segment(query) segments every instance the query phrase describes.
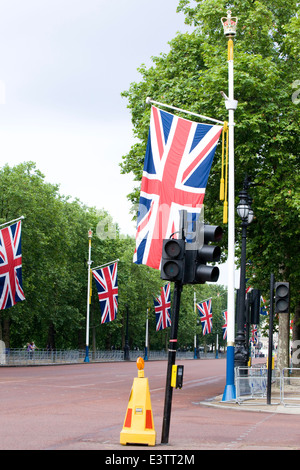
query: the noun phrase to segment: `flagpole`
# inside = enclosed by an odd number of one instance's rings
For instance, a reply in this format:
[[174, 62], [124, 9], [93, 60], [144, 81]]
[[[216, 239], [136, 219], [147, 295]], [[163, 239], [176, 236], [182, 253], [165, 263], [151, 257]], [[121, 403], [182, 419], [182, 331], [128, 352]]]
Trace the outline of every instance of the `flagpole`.
[[149, 308], [147, 308], [146, 319], [146, 326], [145, 343], [145, 351], [144, 360], [148, 360], [148, 318]]
[[88, 278], [87, 299], [87, 308], [86, 329], [86, 355], [84, 361], [85, 362], [89, 362], [89, 322], [90, 308], [90, 304], [91, 298], [90, 291], [91, 285], [90, 287], [91, 281], [91, 263], [92, 265], [91, 256], [91, 248], [92, 230], [89, 230], [88, 233], [89, 244], [88, 259]]
[[224, 33], [228, 40], [228, 97], [222, 92], [225, 101], [225, 105], [228, 112], [229, 145], [228, 152], [228, 160], [229, 164], [228, 175], [229, 182], [228, 195], [228, 280], [227, 307], [228, 314], [227, 321], [227, 345], [226, 384], [223, 396], [222, 401], [228, 401], [236, 398], [236, 393], [234, 379], [234, 362], [235, 340], [234, 336], [235, 326], [235, 305], [234, 298], [235, 294], [234, 290], [235, 272], [235, 205], [234, 182], [234, 112], [237, 106], [237, 102], [234, 98], [233, 43], [233, 38], [236, 33], [236, 29], [237, 19], [231, 17], [231, 11], [227, 10], [227, 18], [221, 18], [224, 29]]

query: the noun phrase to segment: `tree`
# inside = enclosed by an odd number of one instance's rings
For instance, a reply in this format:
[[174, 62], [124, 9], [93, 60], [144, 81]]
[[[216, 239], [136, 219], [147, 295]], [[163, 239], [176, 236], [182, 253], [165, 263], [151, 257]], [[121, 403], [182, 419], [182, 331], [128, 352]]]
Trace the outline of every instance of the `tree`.
[[[60, 348], [76, 347], [84, 344], [86, 321], [88, 230], [92, 228], [95, 234], [98, 223], [109, 216], [106, 212], [86, 207], [77, 200], [72, 201], [67, 197], [60, 196], [58, 186], [46, 183], [43, 175], [31, 161], [11, 168], [6, 164], [0, 171], [0, 221], [5, 222], [21, 215], [25, 216], [22, 231], [22, 258], [23, 286], [26, 299], [13, 307], [0, 312], [0, 325], [2, 325], [2, 335], [7, 347], [20, 347], [34, 339], [38, 346], [42, 348], [49, 344], [53, 347]], [[119, 237], [100, 240], [96, 235], [93, 242], [94, 255], [97, 260], [109, 260], [112, 253], [121, 251]]]
[[[296, 259], [299, 249], [300, 226], [299, 221], [299, 151], [299, 106], [295, 92], [295, 83], [298, 79], [299, 49], [299, 4], [294, 0], [269, 2], [265, 0], [238, 0], [232, 8], [232, 16], [238, 16], [238, 27], [234, 49], [235, 85], [235, 98], [239, 101], [235, 116], [235, 176], [237, 197], [246, 173], [252, 180], [250, 191], [256, 220], [248, 227], [247, 253], [252, 265], [247, 277], [251, 276], [252, 287], [259, 287], [268, 299], [270, 272], [274, 273], [276, 279], [289, 281], [291, 285], [291, 310], [299, 312], [299, 291], [300, 271]], [[124, 173], [133, 172], [137, 181], [141, 180], [148, 130], [150, 109], [144, 105], [147, 95], [155, 100], [220, 119], [227, 120], [227, 115], [220, 91], [226, 90], [228, 81], [227, 46], [220, 20], [230, 6], [225, 0], [197, 0], [195, 7], [189, 0], [181, 0], [177, 9], [185, 14], [186, 22], [195, 28], [191, 33], [179, 34], [170, 41], [170, 52], [153, 58], [153, 67], [140, 67], [141, 81], [130, 86], [122, 95], [128, 99], [135, 135], [139, 140], [122, 159], [121, 168]], [[216, 155], [206, 189], [205, 204], [207, 222], [222, 224], [222, 206], [217, 203], [219, 190], [220, 161]], [[139, 187], [128, 197], [137, 203], [139, 191]], [[240, 243], [240, 228], [237, 223], [237, 242]], [[226, 249], [226, 235], [223, 241]], [[296, 325], [300, 322], [296, 316]]]

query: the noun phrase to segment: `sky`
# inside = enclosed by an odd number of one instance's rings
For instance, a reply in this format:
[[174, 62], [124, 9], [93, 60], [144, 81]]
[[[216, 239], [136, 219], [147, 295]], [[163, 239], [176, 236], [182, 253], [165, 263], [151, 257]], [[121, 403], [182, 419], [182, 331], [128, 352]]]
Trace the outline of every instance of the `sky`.
[[151, 56], [157, 56], [170, 50], [168, 43], [179, 32], [191, 31], [184, 23], [184, 15], [175, 11], [180, 0], [70, 0], [0, 0], [0, 166], [7, 164], [11, 166], [27, 161], [34, 161], [47, 182], [60, 185], [60, 194], [77, 198], [86, 205], [106, 210], [118, 224], [122, 234], [135, 235], [135, 223], [131, 219], [129, 202], [126, 197], [135, 185], [132, 175], [121, 175], [119, 165], [134, 143], [130, 111], [127, 107], [127, 100], [121, 97], [121, 92], [127, 90], [132, 82], [139, 82], [142, 78], [136, 69], [142, 65], [152, 66]]
[[122, 233], [132, 235], [135, 231], [135, 223], [131, 222], [130, 205], [126, 197], [135, 184], [131, 175], [121, 175], [119, 164], [134, 142], [130, 111], [127, 107], [127, 100], [121, 97], [121, 92], [128, 89], [131, 82], [140, 81], [141, 77], [137, 70], [143, 62], [148, 66], [152, 65], [151, 57], [170, 50], [168, 43], [178, 32], [188, 31], [183, 14], [176, 13], [178, 0], [74, 0], [0, 0], [0, 166], [7, 163], [11, 166], [29, 160], [36, 162], [37, 167], [45, 176], [46, 181], [59, 185], [61, 194], [79, 198], [85, 204], [107, 210], [120, 227]]

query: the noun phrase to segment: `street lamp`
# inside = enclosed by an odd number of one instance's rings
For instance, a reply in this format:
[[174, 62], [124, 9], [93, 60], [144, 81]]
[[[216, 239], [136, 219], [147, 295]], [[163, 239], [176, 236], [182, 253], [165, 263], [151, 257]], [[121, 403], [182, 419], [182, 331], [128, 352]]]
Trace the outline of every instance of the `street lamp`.
[[89, 249], [88, 252], [88, 278], [87, 299], [87, 306], [86, 327], [86, 353], [85, 357], [84, 362], [89, 362], [89, 326], [90, 310], [91, 294], [90, 290], [91, 280], [91, 263], [92, 265], [91, 256], [91, 245], [92, 235], [92, 231], [91, 228], [88, 232]]
[[250, 183], [246, 176], [243, 185], [243, 189], [239, 194], [240, 199], [237, 208], [237, 213], [241, 219], [242, 223], [242, 242], [241, 257], [240, 280], [240, 285], [237, 309], [237, 333], [235, 341], [235, 366], [239, 366], [243, 367], [247, 366], [248, 358], [248, 349], [246, 345], [244, 328], [245, 322], [245, 308], [246, 274], [246, 246], [247, 226], [253, 221], [254, 215], [253, 211], [251, 207], [252, 198], [249, 197], [247, 191], [249, 187]]
[[235, 228], [234, 191], [235, 183], [234, 160], [234, 113], [237, 107], [237, 102], [234, 98], [234, 45], [233, 40], [236, 34], [236, 30], [238, 19], [231, 16], [231, 11], [227, 10], [227, 16], [221, 19], [225, 35], [228, 40], [227, 54], [228, 56], [228, 98], [223, 92], [222, 94], [225, 100], [225, 106], [228, 111], [228, 128], [229, 132], [228, 139], [228, 260], [227, 258], [228, 268], [227, 313], [227, 347], [226, 370], [226, 384], [223, 395], [222, 401], [228, 401], [236, 398], [234, 378], [234, 364], [235, 342], [234, 334], [235, 326], [234, 284], [235, 282]]

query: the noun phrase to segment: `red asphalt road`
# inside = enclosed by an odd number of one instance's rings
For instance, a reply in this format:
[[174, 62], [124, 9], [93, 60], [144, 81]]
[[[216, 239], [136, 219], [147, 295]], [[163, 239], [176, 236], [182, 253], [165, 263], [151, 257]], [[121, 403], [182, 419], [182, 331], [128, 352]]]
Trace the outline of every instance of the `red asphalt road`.
[[[122, 429], [133, 379], [137, 374], [136, 362], [121, 362], [117, 363], [90, 363], [77, 365], [0, 368], [1, 423], [0, 430], [0, 450], [100, 450], [118, 451], [142, 448], [137, 446], [124, 446], [120, 444], [120, 433]], [[289, 415], [274, 413], [256, 412], [209, 407], [199, 403], [223, 393], [225, 384], [226, 361], [224, 359], [177, 361], [184, 366], [183, 389], [174, 391], [173, 396], [169, 441], [167, 445], [160, 445], [163, 414], [167, 361], [150, 361], [145, 363], [145, 376], [148, 376], [156, 434], [156, 446], [143, 448], [157, 451], [192, 450], [209, 450], [300, 449], [300, 415]]]

